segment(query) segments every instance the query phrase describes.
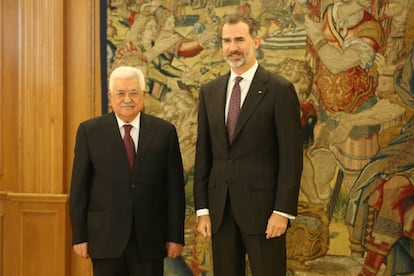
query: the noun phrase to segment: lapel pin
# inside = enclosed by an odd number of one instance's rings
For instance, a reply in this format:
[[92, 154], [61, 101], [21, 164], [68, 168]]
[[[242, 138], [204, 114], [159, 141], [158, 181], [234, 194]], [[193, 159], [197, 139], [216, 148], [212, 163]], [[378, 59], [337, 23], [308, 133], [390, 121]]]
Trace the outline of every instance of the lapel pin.
[[262, 94], [262, 91], [260, 90], [259, 89], [258, 94]]

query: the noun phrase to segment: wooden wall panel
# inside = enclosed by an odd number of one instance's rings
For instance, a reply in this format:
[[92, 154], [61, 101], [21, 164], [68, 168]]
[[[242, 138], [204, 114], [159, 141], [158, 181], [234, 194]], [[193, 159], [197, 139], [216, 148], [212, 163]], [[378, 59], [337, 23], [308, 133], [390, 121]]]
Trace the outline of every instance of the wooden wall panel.
[[26, 275], [87, 276], [92, 275], [89, 260], [83, 260], [73, 254], [70, 242], [71, 237], [67, 207], [67, 202], [76, 129], [80, 122], [101, 113], [100, 104], [101, 95], [100, 86], [99, 43], [99, 0], [1, 0], [0, 5], [0, 249], [0, 275]]
[[67, 11], [66, 16], [66, 32], [67, 34], [65, 43], [66, 47], [66, 87], [67, 91], [66, 98], [66, 124], [67, 128], [65, 146], [66, 144], [65, 159], [67, 171], [64, 192], [69, 191], [69, 185], [75, 138], [77, 128], [80, 122], [101, 114], [101, 99], [99, 41], [99, 1], [89, 0], [73, 0], [66, 2], [65, 10]]
[[56, 210], [43, 210], [21, 209], [17, 215], [19, 232], [16, 233], [20, 236], [20, 240], [22, 244], [21, 248], [21, 252], [14, 252], [21, 255], [22, 263], [18, 275], [60, 275], [58, 263], [63, 264], [65, 263], [59, 260], [60, 256], [57, 243], [59, 242], [59, 231]]
[[6, 237], [4, 234], [4, 227], [5, 209], [4, 204], [6, 197], [7, 199], [7, 194], [3, 192], [0, 192], [0, 276], [6, 275], [3, 273], [4, 253], [3, 255], [4, 247], [4, 243], [5, 245], [4, 238]]
[[17, 192], [41, 193], [62, 193], [63, 168], [62, 155], [63, 157], [64, 108], [63, 45], [64, 26], [62, 15], [63, 7], [62, 1], [52, 0], [20, 0], [18, 14], [19, 21], [18, 38], [18, 89], [17, 93], [18, 109], [17, 119], [19, 123], [18, 134], [19, 143], [18, 152], [18, 172], [25, 172], [18, 175], [18, 182]]
[[[1, 1], [0, 3], [0, 101], [3, 97], [3, 88], [2, 90], [3, 84], [3, 73], [4, 69], [3, 64], [3, 30], [3, 5]], [[3, 129], [4, 128], [0, 127], [0, 179], [2, 178], [3, 174], [3, 159], [4, 161], [3, 145], [2, 141], [4, 141], [3, 138]], [[0, 111], [0, 122], [3, 122], [3, 112]], [[2, 102], [0, 102], [0, 110], [4, 110], [4, 106], [2, 106]]]
[[1, 2], [2, 7], [1, 11], [2, 31], [1, 43], [2, 47], [1, 55], [2, 73], [1, 83], [2, 123], [1, 127], [2, 139], [2, 172], [0, 184], [1, 190], [8, 190], [17, 192], [42, 193], [62, 193], [63, 170], [64, 112], [64, 51], [63, 42], [64, 30], [63, 1], [53, 0], [6, 0]]
[[65, 264], [67, 260], [65, 238], [67, 230], [65, 221], [67, 220], [67, 195], [50, 195], [28, 194], [9, 193], [6, 200], [4, 202], [6, 215], [4, 222], [4, 233], [7, 238], [4, 242], [8, 244], [5, 248], [4, 252], [3, 275], [27, 276], [25, 275], [65, 275]]
[[18, 2], [13, 0], [2, 0], [0, 3], [0, 20], [1, 24], [0, 45], [0, 59], [1, 63], [0, 78], [0, 116], [1, 120], [0, 129], [0, 140], [1, 144], [0, 149], [0, 163], [1, 168], [0, 179], [0, 190], [10, 190], [14, 189], [18, 174], [17, 169], [17, 155], [18, 141], [10, 134], [12, 130], [18, 130], [17, 112], [18, 108], [17, 100], [18, 94], [18, 78], [17, 74], [18, 52], [17, 39], [18, 19], [17, 12]]

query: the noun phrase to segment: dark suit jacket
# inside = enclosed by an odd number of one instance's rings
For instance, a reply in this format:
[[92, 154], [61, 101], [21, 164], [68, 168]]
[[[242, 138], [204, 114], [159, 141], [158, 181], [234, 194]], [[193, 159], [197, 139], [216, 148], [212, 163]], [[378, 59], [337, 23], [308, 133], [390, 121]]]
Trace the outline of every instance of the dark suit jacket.
[[263, 234], [266, 228], [268, 218], [274, 210], [296, 215], [299, 188], [302, 168], [302, 134], [300, 122], [300, 107], [293, 85], [286, 80], [267, 71], [263, 67], [259, 66], [250, 87], [248, 94], [242, 107], [235, 131], [235, 137], [233, 143], [229, 145], [225, 122], [225, 113], [226, 91], [230, 73], [208, 83], [201, 88], [199, 108], [198, 135], [196, 155], [194, 194], [195, 209], [209, 208], [213, 234], [217, 231], [221, 222], [228, 193], [233, 214], [241, 230], [247, 234]]
[[111, 258], [120, 256], [127, 244], [130, 234], [131, 226], [134, 219], [139, 252], [144, 259], [163, 258], [166, 253], [166, 241], [184, 244], [184, 227], [185, 209], [184, 180], [181, 156], [175, 126], [165, 121], [141, 112], [138, 148], [134, 171], [131, 173], [125, 150], [114, 113], [110, 113], [94, 119], [89, 120], [80, 124], [77, 133], [70, 194], [70, 209], [73, 237], [73, 244], [88, 242], [89, 255], [93, 258]]

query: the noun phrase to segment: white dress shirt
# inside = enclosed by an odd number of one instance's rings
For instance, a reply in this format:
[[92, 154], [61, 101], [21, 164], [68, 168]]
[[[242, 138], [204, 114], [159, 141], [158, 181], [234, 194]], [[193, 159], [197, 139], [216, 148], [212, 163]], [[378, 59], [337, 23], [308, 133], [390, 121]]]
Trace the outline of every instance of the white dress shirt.
[[130, 131], [130, 134], [134, 142], [135, 150], [137, 153], [138, 145], [138, 141], [140, 125], [140, 114], [142, 113], [138, 113], [134, 120], [133, 119], [130, 123], [126, 123], [123, 121], [115, 114], [116, 116], [117, 121], [120, 133], [122, 138], [123, 138], [125, 134], [125, 130], [123, 126], [126, 124], [128, 124], [132, 125], [132, 127]]

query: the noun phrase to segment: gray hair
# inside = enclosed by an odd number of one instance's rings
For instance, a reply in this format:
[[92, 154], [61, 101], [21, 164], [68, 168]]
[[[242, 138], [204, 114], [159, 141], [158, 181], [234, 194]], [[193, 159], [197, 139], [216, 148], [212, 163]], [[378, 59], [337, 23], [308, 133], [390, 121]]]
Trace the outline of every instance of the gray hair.
[[113, 91], [114, 81], [115, 79], [119, 79], [137, 78], [139, 82], [139, 84], [142, 90], [145, 90], [145, 77], [142, 71], [139, 69], [135, 67], [129, 66], [120, 66], [115, 69], [112, 72], [109, 79], [109, 91]]

